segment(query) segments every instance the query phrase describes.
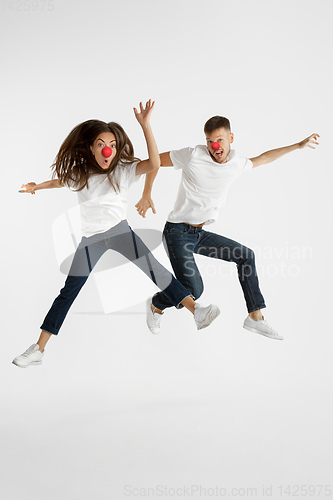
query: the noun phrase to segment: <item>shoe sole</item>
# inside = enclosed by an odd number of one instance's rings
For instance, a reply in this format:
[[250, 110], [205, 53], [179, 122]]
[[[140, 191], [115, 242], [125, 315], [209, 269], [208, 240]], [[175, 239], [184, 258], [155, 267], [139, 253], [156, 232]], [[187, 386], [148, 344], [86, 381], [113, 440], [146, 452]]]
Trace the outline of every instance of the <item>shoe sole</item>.
[[148, 317], [151, 312], [151, 307], [152, 303], [151, 299], [147, 299], [146, 304], [146, 322], [149, 329], [154, 335], [159, 334], [161, 331], [160, 327], [157, 331], [153, 331], [149, 325], [148, 321]]
[[42, 363], [42, 361], [38, 361], [34, 362], [24, 365], [19, 364], [14, 361], [12, 361], [12, 364], [21, 368], [26, 368], [33, 365], [41, 365]]
[[243, 328], [248, 330], [249, 331], [259, 334], [271, 339], [276, 340], [284, 340], [284, 337], [280, 336], [273, 336], [269, 334], [265, 333], [250, 327], [243, 325]]
[[200, 330], [207, 327], [218, 317], [220, 313], [220, 309], [216, 306], [213, 306], [208, 312], [205, 318], [200, 325], [197, 325], [197, 330]]

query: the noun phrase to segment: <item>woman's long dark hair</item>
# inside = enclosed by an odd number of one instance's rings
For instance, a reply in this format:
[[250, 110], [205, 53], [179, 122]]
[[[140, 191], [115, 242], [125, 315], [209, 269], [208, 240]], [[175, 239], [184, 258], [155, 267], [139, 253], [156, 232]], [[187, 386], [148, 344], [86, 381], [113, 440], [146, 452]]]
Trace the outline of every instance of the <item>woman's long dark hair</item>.
[[[122, 127], [118, 123], [112, 122], [107, 123], [97, 120], [88, 120], [76, 126], [67, 137], [62, 144], [51, 168], [53, 170], [52, 179], [57, 178], [65, 185], [79, 191], [89, 186], [88, 183], [89, 177], [94, 174], [107, 174], [111, 185], [117, 191], [119, 191], [119, 185], [115, 177], [115, 173], [118, 162], [126, 165], [140, 160], [134, 156], [134, 151], [132, 143]], [[90, 148], [100, 133], [111, 132], [115, 135], [116, 141], [116, 154], [111, 163], [109, 169], [102, 169], [98, 164]]]

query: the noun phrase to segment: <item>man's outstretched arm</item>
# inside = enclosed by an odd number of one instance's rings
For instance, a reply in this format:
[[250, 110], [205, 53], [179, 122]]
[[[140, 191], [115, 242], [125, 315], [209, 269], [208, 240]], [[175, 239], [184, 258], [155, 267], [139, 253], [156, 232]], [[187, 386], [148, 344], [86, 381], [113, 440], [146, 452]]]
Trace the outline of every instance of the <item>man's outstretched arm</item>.
[[315, 133], [310, 136], [302, 141], [298, 143], [288, 146], [272, 150], [266, 152], [257, 157], [250, 158], [253, 164], [253, 168], [258, 167], [258, 166], [272, 162], [278, 159], [284, 155], [293, 151], [297, 149], [302, 149], [306, 147], [310, 147], [311, 149], [315, 149], [315, 145], [318, 145], [317, 139], [321, 136]]
[[[156, 177], [159, 169], [153, 171], [146, 174], [145, 185], [143, 190], [142, 197], [139, 201], [135, 206], [139, 215], [140, 215], [144, 218], [149, 208], [151, 208], [153, 213], [156, 214], [156, 212], [153, 201], [151, 195], [153, 184]], [[160, 159], [161, 167], [173, 166], [170, 156], [169, 152], [165, 152], [160, 154]]]

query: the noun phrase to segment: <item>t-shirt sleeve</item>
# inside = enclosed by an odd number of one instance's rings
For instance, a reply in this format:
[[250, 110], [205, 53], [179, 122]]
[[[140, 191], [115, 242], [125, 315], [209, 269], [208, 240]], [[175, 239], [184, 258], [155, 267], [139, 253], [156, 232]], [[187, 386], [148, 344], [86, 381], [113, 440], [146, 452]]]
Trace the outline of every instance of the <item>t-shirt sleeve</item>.
[[175, 169], [183, 169], [187, 167], [187, 166], [190, 162], [192, 156], [193, 150], [193, 148], [188, 147], [186, 148], [182, 148], [184, 149], [170, 151], [170, 158], [172, 162]]
[[239, 160], [239, 168], [240, 174], [241, 174], [252, 169], [253, 165], [252, 161], [248, 158], [240, 157]]
[[141, 176], [141, 174], [136, 175], [136, 168], [139, 162], [140, 161], [137, 161], [131, 164], [126, 167], [127, 171], [127, 177], [128, 187], [130, 187], [134, 182], [138, 181]]

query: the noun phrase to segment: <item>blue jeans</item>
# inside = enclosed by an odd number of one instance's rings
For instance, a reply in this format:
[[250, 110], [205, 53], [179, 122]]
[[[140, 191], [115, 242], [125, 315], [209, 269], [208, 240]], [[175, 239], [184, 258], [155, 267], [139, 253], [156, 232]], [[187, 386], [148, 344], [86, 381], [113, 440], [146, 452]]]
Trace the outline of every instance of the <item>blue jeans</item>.
[[[237, 242], [220, 235], [206, 231], [200, 227], [196, 227], [183, 223], [174, 223], [166, 222], [163, 234], [163, 241], [176, 277], [191, 293], [195, 300], [199, 298], [203, 291], [203, 281], [194, 258], [194, 254], [198, 254], [227, 261], [236, 263], [240, 282], [245, 299], [247, 308], [249, 313], [266, 307], [263, 297], [259, 288], [259, 284], [255, 266], [255, 256], [253, 251]], [[173, 305], [164, 293], [158, 292], [153, 297], [153, 305], [162, 310]]]
[[[118, 224], [105, 232], [88, 237], [83, 237], [74, 255], [70, 270], [64, 285], [58, 296], [54, 301], [40, 328], [49, 333], [57, 335], [62, 324], [71, 306], [97, 262], [108, 249], [116, 250], [137, 266], [161, 289], [172, 305], [177, 306], [187, 297], [191, 295], [185, 287], [175, 279], [173, 275], [158, 262], [143, 242], [133, 231], [128, 224], [127, 220], [123, 220]], [[113, 284], [116, 293], [116, 284]]]

